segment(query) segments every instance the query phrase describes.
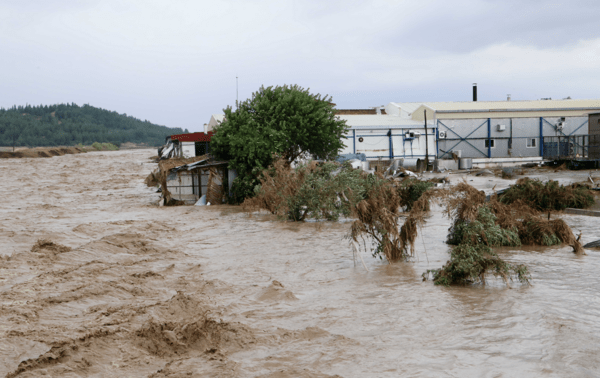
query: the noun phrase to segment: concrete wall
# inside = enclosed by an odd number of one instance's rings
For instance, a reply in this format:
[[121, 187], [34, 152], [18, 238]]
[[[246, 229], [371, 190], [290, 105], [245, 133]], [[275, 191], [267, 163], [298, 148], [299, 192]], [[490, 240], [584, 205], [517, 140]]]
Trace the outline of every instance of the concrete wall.
[[181, 144], [182, 154], [184, 158], [187, 158], [196, 156], [195, 153], [195, 142], [181, 142]]

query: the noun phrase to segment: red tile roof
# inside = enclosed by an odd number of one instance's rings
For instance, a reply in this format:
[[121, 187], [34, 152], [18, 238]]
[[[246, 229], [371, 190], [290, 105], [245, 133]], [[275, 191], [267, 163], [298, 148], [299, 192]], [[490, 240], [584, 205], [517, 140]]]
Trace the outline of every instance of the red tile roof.
[[178, 140], [182, 142], [210, 142], [211, 138], [214, 133], [211, 130], [207, 133], [200, 132], [184, 134], [171, 135], [171, 140]]

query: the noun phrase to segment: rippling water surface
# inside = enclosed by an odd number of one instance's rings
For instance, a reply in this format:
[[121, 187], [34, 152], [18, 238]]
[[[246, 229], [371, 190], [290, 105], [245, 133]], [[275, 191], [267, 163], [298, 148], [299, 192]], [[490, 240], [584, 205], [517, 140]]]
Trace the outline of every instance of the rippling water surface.
[[[600, 277], [600, 251], [587, 250], [587, 256], [575, 256], [569, 247], [503, 248], [498, 253], [511, 262], [526, 264], [533, 276], [531, 287], [514, 282], [508, 289], [501, 280], [490, 279], [486, 286], [444, 288], [422, 281], [422, 272], [442, 266], [448, 258], [449, 247], [444, 243], [450, 221], [435, 211], [416, 242], [417, 255], [413, 261], [391, 264], [362, 253], [368, 272], [354, 256], [346, 238], [351, 223], [283, 223], [266, 215], [248, 215], [231, 206], [159, 208], [150, 204], [159, 196], [141, 183], [153, 165], [146, 160], [152, 151], [123, 151], [42, 159], [0, 161], [3, 191], [12, 199], [3, 206], [0, 233], [4, 255], [27, 253], [38, 238], [48, 238], [74, 249], [72, 260], [90, 253], [97, 259], [130, 261], [109, 248], [120, 245], [114, 235], [127, 234], [132, 241], [161, 244], [160, 252], [134, 263], [159, 274], [137, 282], [124, 273], [96, 273], [95, 281], [104, 280], [121, 289], [91, 290], [58, 304], [46, 298], [93, 284], [84, 274], [77, 276], [78, 288], [61, 287], [73, 277], [66, 273], [47, 287], [40, 283], [44, 272], [55, 272], [61, 256], [33, 268], [25, 263], [0, 269], [1, 308], [3, 340], [0, 344], [0, 363], [5, 365], [4, 373], [14, 372], [19, 363], [43, 354], [59, 340], [76, 340], [76, 327], [112, 327], [101, 322], [97, 308], [139, 306], [121, 323], [123, 337], [115, 345], [137, 345], [141, 352], [130, 355], [128, 376], [148, 376], [162, 367], [139, 371], [142, 359], [151, 355], [132, 340], [146, 320], [139, 303], [165, 302], [180, 292], [214, 306], [213, 315], [222, 321], [251, 328], [255, 341], [241, 348], [221, 351], [221, 361], [194, 355], [163, 357], [175, 374], [201, 376], [294, 376], [395, 377], [399, 376], [448, 377], [587, 377], [600, 375]], [[44, 372], [58, 376], [108, 376], [115, 363], [98, 357], [90, 367], [75, 367], [68, 360], [24, 371], [21, 376], [39, 376]], [[563, 216], [576, 233], [582, 230], [584, 243], [600, 238], [600, 218]], [[94, 346], [79, 346], [79, 354], [100, 355]], [[209, 373], [198, 372], [202, 364], [213, 364]], [[32, 310], [27, 319], [21, 313]]]

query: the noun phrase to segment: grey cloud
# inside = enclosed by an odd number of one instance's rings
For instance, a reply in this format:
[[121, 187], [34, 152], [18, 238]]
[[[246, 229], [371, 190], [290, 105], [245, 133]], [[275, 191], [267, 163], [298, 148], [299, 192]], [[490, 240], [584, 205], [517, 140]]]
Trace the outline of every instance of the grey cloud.
[[[588, 66], [563, 55], [583, 40], [594, 40], [599, 37], [591, 20], [600, 9], [596, 2], [502, 1], [465, 0], [457, 2], [431, 0], [395, 2], [383, 1], [230, 1], [208, 2], [186, 1], [92, 1], [77, 3], [49, 0], [40, 5], [13, 1], [0, 3], [0, 49], [3, 53], [0, 71], [7, 73], [1, 77], [0, 106], [8, 107], [14, 104], [67, 102], [86, 103], [129, 114], [161, 124], [199, 130], [212, 114], [235, 102], [235, 77], [239, 75], [239, 99], [247, 98], [262, 85], [298, 84], [320, 93], [333, 95], [333, 100], [341, 107], [375, 106], [394, 101], [468, 100], [471, 81], [481, 82], [481, 98], [500, 99], [510, 92], [516, 98], [559, 96], [594, 96], [592, 85], [600, 80]], [[564, 60], [563, 67], [552, 61], [556, 53]], [[589, 47], [592, 55], [585, 57], [593, 63], [600, 60]], [[571, 54], [585, 54], [586, 48], [577, 48]], [[560, 75], [554, 84], [548, 84], [555, 79], [542, 75]], [[520, 61], [509, 59], [511, 55], [518, 54]], [[574, 72], [569, 65], [576, 65], [581, 72]]]

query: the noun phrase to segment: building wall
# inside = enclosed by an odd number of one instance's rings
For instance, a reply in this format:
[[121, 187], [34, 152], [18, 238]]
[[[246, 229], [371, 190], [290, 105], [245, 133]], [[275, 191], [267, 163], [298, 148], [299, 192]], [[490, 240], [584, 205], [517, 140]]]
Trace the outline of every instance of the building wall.
[[[461, 157], [480, 158], [534, 157], [542, 155], [541, 142], [543, 137], [565, 135], [583, 135], [588, 133], [588, 122], [587, 117], [577, 116], [579, 117], [565, 117], [562, 130], [558, 130], [556, 126], [562, 117], [501, 118], [457, 119], [437, 119], [438, 131], [446, 133], [446, 138], [438, 139], [438, 158], [449, 158], [452, 152], [461, 151]], [[487, 148], [488, 139], [492, 141], [493, 147]]]
[[182, 154], [184, 158], [187, 158], [196, 156], [195, 151], [195, 142], [182, 142], [181, 144]]
[[600, 113], [596, 113], [594, 114], [590, 114], [589, 116], [588, 133], [591, 134], [600, 134]]
[[589, 156], [592, 159], [600, 159], [600, 113], [589, 114], [588, 131], [590, 135]]
[[[425, 139], [425, 132], [424, 128], [409, 128], [403, 129], [398, 128], [394, 129], [353, 129], [346, 135], [345, 147], [341, 154], [362, 153], [366, 155], [368, 160], [405, 158], [424, 159], [426, 154]], [[435, 138], [435, 129], [431, 127], [428, 131], [429, 136], [428, 140], [429, 156], [433, 159], [436, 153]], [[419, 133], [421, 134], [413, 139], [405, 137], [410, 131]], [[391, 130], [391, 137], [386, 134]], [[390, 141], [391, 143], [391, 152], [390, 149]]]

